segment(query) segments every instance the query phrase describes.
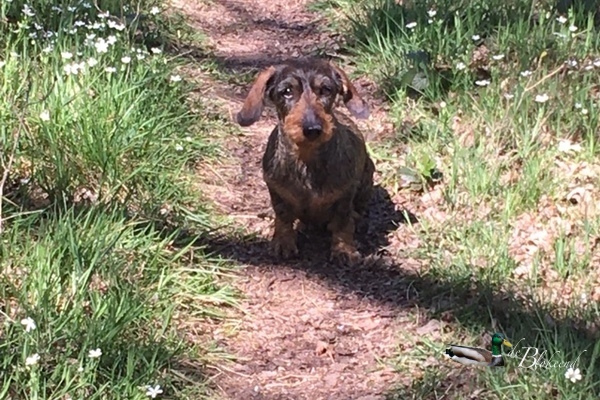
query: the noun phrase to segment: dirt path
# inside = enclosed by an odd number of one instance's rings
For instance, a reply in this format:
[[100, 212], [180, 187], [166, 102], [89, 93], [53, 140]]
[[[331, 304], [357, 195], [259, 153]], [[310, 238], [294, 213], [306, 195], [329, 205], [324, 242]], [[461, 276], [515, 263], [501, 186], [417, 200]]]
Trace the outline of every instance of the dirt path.
[[[238, 222], [258, 238], [254, 241], [236, 242], [229, 238], [212, 244], [219, 253], [237, 260], [245, 267], [237, 284], [245, 296], [241, 325], [233, 329], [223, 328], [214, 333], [223, 346], [238, 357], [234, 365], [223, 366], [214, 381], [227, 399], [354, 399], [384, 399], [383, 394], [402, 379], [377, 360], [391, 356], [397, 345], [403, 311], [400, 288], [409, 286], [398, 273], [390, 273], [396, 266], [386, 260], [384, 248], [398, 245], [403, 235], [396, 223], [401, 221], [400, 213], [384, 189], [380, 188], [366, 226], [361, 227], [363, 252], [375, 254], [370, 263], [352, 269], [330, 266], [324, 258], [325, 248], [321, 240], [313, 238], [304, 244], [303, 260], [285, 265], [272, 265], [267, 250], [267, 241], [271, 233], [270, 206], [259, 163], [266, 139], [276, 122], [271, 110], [267, 116], [251, 127], [242, 130], [242, 136], [232, 137], [228, 144], [233, 158], [207, 175], [205, 191], [224, 213], [234, 216]], [[320, 31], [320, 17], [306, 10], [307, 0], [259, 0], [202, 2], [178, 0], [174, 5], [186, 13], [192, 25], [208, 34], [220, 64], [234, 73], [260, 68], [287, 56], [320, 53], [335, 54], [335, 40]], [[239, 108], [248, 86], [211, 82], [204, 95], [220, 97], [232, 116]], [[373, 86], [364, 80], [358, 88], [372, 105], [372, 118], [360, 125], [371, 139], [386, 130], [382, 111], [369, 96]]]

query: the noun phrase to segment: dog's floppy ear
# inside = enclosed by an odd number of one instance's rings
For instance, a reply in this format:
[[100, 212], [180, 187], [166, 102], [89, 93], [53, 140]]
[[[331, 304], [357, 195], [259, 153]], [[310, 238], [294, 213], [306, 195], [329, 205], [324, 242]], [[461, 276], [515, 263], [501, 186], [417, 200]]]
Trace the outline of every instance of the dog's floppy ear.
[[365, 101], [361, 98], [356, 89], [352, 84], [344, 71], [338, 67], [331, 63], [330, 64], [334, 70], [339, 80], [341, 89], [340, 94], [341, 94], [345, 105], [348, 109], [356, 118], [365, 119], [369, 117], [369, 108]]
[[277, 70], [274, 66], [270, 66], [259, 73], [252, 86], [244, 102], [242, 109], [237, 114], [237, 120], [238, 124], [244, 127], [249, 126], [256, 122], [260, 119], [264, 106], [264, 98], [265, 92], [269, 79], [271, 79]]

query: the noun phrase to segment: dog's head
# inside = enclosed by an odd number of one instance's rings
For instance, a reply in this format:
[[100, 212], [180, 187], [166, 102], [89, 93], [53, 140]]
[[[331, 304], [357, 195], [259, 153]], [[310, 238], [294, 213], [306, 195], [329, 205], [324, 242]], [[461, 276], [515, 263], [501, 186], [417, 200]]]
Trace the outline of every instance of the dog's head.
[[259, 74], [252, 86], [241, 110], [237, 115], [237, 122], [242, 126], [248, 126], [258, 121], [261, 116], [265, 100], [270, 100], [275, 106], [284, 131], [296, 145], [314, 147], [329, 140], [333, 133], [333, 121], [332, 112], [338, 95], [341, 96], [347, 108], [355, 117], [364, 119], [369, 117], [368, 105], [363, 101], [345, 73], [338, 67], [327, 61], [315, 59], [294, 59], [284, 64], [268, 67]]

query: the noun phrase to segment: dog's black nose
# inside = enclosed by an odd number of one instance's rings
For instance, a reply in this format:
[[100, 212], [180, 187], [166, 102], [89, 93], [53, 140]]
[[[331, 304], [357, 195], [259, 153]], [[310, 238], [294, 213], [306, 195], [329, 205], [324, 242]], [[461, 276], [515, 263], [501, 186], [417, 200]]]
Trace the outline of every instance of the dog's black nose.
[[303, 127], [303, 133], [306, 138], [310, 139], [314, 139], [321, 135], [322, 131], [322, 126], [318, 125], [309, 125], [311, 126], [307, 126]]

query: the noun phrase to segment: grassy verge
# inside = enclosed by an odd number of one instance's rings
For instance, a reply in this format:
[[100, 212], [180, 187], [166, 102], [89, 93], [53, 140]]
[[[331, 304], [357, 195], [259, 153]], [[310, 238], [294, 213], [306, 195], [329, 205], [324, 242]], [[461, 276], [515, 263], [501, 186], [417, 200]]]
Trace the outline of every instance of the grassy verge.
[[[375, 79], [391, 107], [390, 115], [397, 128], [390, 139], [373, 147], [386, 185], [396, 191], [405, 165], [427, 179], [437, 169], [445, 178], [422, 193], [392, 194], [413, 197], [421, 209], [413, 210], [421, 222], [413, 228], [420, 244], [415, 252], [402, 251], [397, 257], [413, 257], [422, 261], [422, 275], [446, 288], [446, 292], [418, 286], [419, 295], [437, 306], [426, 315], [448, 325], [442, 336], [424, 343], [422, 335], [407, 334], [396, 364], [401, 371], [415, 375], [414, 383], [402, 386], [389, 397], [401, 399], [468, 398], [474, 391], [479, 399], [589, 399], [600, 395], [600, 369], [596, 362], [600, 349], [599, 330], [600, 276], [597, 243], [600, 236], [599, 183], [600, 162], [598, 158], [600, 39], [597, 10], [578, 3], [571, 8], [542, 1], [387, 1], [333, 0], [315, 3], [314, 7], [330, 15], [347, 37], [346, 48], [358, 72]], [[565, 365], [525, 368], [532, 360], [509, 359], [509, 366], [501, 371], [485, 369], [474, 373], [468, 385], [452, 365], [442, 363], [444, 342], [483, 345], [482, 332], [502, 331], [517, 343], [522, 337], [525, 345], [544, 351], [556, 362], [574, 361], [583, 378], [573, 381], [565, 377]]]
[[220, 314], [214, 305], [234, 304], [234, 296], [218, 279], [226, 268], [220, 260], [209, 258], [201, 248], [174, 246], [182, 227], [200, 230], [215, 222], [194, 183], [194, 165], [218, 154], [207, 133], [222, 122], [210, 113], [210, 104], [200, 101], [189, 103], [190, 86], [175, 72], [179, 61], [165, 55], [161, 39], [170, 26], [159, 3], [107, 1], [93, 2], [10, 1], [0, 4], [0, 177], [1, 181], [0, 246], [0, 399], [89, 399], [200, 398], [206, 394], [203, 370], [212, 356], [206, 343], [177, 329]]

